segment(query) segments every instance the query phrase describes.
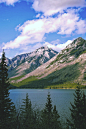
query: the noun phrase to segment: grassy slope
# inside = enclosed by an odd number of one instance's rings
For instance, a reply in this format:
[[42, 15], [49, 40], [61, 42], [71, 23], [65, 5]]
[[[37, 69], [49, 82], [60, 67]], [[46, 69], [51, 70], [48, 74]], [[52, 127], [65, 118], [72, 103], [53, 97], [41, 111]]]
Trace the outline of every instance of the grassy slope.
[[[38, 79], [35, 77], [31, 77], [24, 80], [18, 83], [13, 84], [15, 83], [11, 84], [20, 88], [74, 88], [78, 85], [74, 83], [73, 83], [75, 79], [77, 79], [80, 75], [80, 71], [77, 69], [80, 67], [78, 63], [76, 63], [76, 64], [65, 67], [52, 73], [46, 77], [42, 79]], [[70, 52], [71, 57], [73, 55], [75, 55], [76, 59], [80, 54], [85, 53], [86, 53], [86, 48], [83, 48], [86, 47], [86, 40], [82, 39], [81, 38], [79, 43], [78, 43], [76, 48], [75, 48], [71, 51]], [[63, 54], [59, 54], [56, 59], [57, 60], [55, 60], [52, 62], [50, 64], [47, 68], [54, 63], [65, 56], [67, 56]], [[66, 50], [67, 52], [71, 49], [67, 48], [68, 49], [63, 50], [63, 52]], [[86, 72], [84, 75], [84, 79], [86, 80]], [[16, 80], [18, 79], [22, 77], [19, 77], [19, 78], [15, 78], [12, 80]], [[15, 73], [15, 70], [14, 70], [12, 74]], [[86, 86], [82, 86], [80, 87], [84, 87]], [[76, 40], [73, 41], [76, 42]], [[84, 43], [84, 47], [83, 46]], [[25, 72], [27, 72], [26, 70]]]
[[9, 81], [15, 80], [15, 81], [22, 78], [23, 77], [25, 76], [23, 75], [13, 78], [8, 79], [11, 80]]
[[[42, 79], [37, 79], [37, 77], [30, 77], [18, 83], [12, 83], [13, 86], [16, 86], [20, 88], [76, 88], [77, 84], [73, 83], [75, 79], [77, 79], [79, 77], [80, 73], [79, 69], [78, 71], [79, 65], [77, 62], [76, 64], [68, 66], [65, 67], [50, 74], [46, 77]], [[12, 80], [16, 80], [20, 78], [15, 78]], [[84, 87], [82, 86], [81, 86], [82, 88]]]
[[8, 76], [10, 79], [10, 77], [18, 75], [18, 73], [17, 75], [18, 69], [17, 71], [15, 67], [13, 70], [8, 72]]

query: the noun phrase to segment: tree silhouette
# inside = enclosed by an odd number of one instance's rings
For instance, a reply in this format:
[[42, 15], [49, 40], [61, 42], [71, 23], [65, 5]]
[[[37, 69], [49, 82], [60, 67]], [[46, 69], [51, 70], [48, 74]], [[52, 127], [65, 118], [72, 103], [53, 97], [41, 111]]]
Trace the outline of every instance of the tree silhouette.
[[42, 116], [41, 114], [42, 122], [42, 127], [40, 128], [45, 129], [58, 129], [56, 128], [60, 129], [61, 127], [60, 120], [59, 122], [59, 117], [60, 117], [57, 110], [56, 111], [56, 107], [55, 105], [53, 109], [52, 103], [51, 96], [50, 98], [50, 94], [48, 91], [47, 100], [47, 104], [46, 102], [45, 107], [42, 111]]
[[34, 110], [33, 110], [31, 102], [29, 98], [28, 97], [28, 92], [26, 95], [26, 99], [23, 99], [23, 105], [21, 107], [20, 120], [20, 128], [23, 129], [40, 129], [38, 125], [39, 121], [38, 123], [37, 114]]
[[60, 118], [60, 117], [57, 110], [56, 109], [56, 105], [54, 105], [53, 112], [53, 121], [54, 125], [53, 123], [53, 129], [57, 129], [55, 128], [60, 129], [62, 128], [61, 125], [59, 118]]
[[8, 127], [9, 123], [13, 122], [13, 117], [15, 110], [15, 106], [14, 106], [12, 101], [11, 103], [11, 99], [9, 97], [9, 86], [10, 84], [8, 78], [8, 71], [7, 66], [5, 61], [6, 59], [4, 49], [3, 51], [0, 65], [0, 129], [5, 129], [6, 128], [10, 129], [11, 128], [11, 124], [10, 127]]
[[68, 127], [66, 128], [71, 129], [83, 129], [81, 128], [86, 129], [86, 97], [84, 93], [82, 95], [82, 93], [79, 87], [77, 87], [77, 88], [74, 95], [75, 96], [74, 100], [74, 104], [71, 103], [71, 109], [70, 107], [71, 114], [71, 118], [69, 119], [67, 119], [67, 125]]

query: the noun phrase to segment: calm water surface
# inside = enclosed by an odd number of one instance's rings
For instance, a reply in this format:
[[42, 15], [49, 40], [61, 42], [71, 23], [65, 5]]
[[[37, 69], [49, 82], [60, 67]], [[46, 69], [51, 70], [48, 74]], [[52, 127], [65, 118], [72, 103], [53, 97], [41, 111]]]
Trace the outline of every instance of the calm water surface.
[[[33, 107], [35, 108], [39, 108], [39, 110], [43, 109], [45, 105], [47, 99], [47, 95], [49, 91], [51, 95], [52, 104], [53, 106], [56, 105], [58, 112], [62, 119], [67, 117], [71, 114], [70, 113], [69, 107], [71, 107], [70, 104], [70, 102], [73, 103], [74, 99], [73, 93], [75, 93], [75, 90], [71, 89], [73, 90], [69, 89], [14, 89], [10, 90], [10, 97], [14, 103], [17, 109], [21, 107], [22, 102], [23, 101], [21, 100], [26, 98], [26, 93], [28, 93], [29, 97], [29, 98], [31, 101]], [[83, 91], [86, 93], [86, 90]]]

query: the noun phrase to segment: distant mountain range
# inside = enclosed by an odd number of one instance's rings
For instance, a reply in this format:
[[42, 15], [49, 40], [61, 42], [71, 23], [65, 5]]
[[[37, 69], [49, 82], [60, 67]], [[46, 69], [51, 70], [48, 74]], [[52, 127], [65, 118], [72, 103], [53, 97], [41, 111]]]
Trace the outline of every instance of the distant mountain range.
[[86, 40], [85, 40], [80, 37], [76, 39], [71, 43], [67, 46], [63, 50], [58, 53], [55, 51], [46, 47], [42, 47], [38, 49], [31, 53], [19, 55], [14, 58], [11, 60], [7, 59], [8, 62], [7, 63], [9, 67], [9, 73], [10, 81], [12, 86], [16, 86], [22, 88], [74, 88], [78, 85], [79, 85], [83, 88], [86, 88], [86, 48]]
[[47, 62], [48, 61], [58, 53], [58, 52], [55, 51], [50, 48], [49, 49], [46, 45], [45, 47], [40, 47], [42, 48], [37, 49], [34, 51], [29, 53], [18, 55], [15, 57], [11, 59], [8, 59], [7, 57], [6, 62], [8, 66], [9, 76], [10, 77], [17, 75], [19, 76], [20, 75], [27, 75], [25, 74], [29, 73], [37, 68], [41, 65]]

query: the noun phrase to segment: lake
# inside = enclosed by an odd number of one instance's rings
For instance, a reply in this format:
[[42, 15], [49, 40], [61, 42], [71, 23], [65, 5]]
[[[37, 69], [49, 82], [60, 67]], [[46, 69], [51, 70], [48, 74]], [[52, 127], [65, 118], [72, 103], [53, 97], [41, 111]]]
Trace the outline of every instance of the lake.
[[[26, 93], [28, 93], [29, 97], [29, 98], [31, 101], [33, 108], [39, 108], [39, 110], [43, 109], [45, 106], [45, 105], [47, 98], [48, 92], [50, 92], [52, 103], [53, 106], [56, 105], [58, 112], [61, 117], [61, 119], [67, 120], [65, 118], [69, 116], [70, 114], [69, 106], [70, 107], [71, 107], [70, 102], [73, 103], [74, 101], [74, 97], [73, 93], [75, 93], [75, 90], [73, 89], [14, 89], [10, 90], [10, 95], [9, 95], [12, 100], [12, 103], [13, 101], [17, 109], [21, 107], [22, 102], [23, 101], [21, 100], [26, 98]], [[86, 93], [86, 90], [83, 91]]]

